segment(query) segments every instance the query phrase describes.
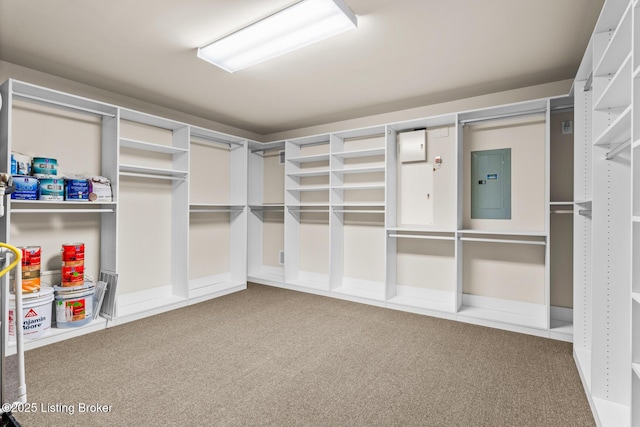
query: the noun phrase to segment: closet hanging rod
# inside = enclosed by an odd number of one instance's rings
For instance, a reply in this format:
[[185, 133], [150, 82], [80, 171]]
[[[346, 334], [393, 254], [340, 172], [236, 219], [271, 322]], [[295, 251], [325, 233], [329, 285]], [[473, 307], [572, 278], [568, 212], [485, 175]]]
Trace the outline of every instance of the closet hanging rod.
[[573, 210], [553, 210], [552, 209], [551, 214], [573, 214]]
[[542, 245], [546, 245], [546, 242], [542, 241], [524, 240], [516, 240], [500, 239], [478, 238], [464, 237], [460, 237], [461, 242], [462, 241], [484, 242], [495, 243], [504, 243], [519, 244]]
[[607, 160], [611, 160], [613, 159], [628, 147], [631, 143], [631, 137], [624, 142], [620, 144], [615, 148], [612, 150], [606, 153], [605, 158]]
[[400, 234], [389, 234], [388, 237], [401, 238], [420, 239], [433, 240], [437, 240], [454, 241], [456, 237], [452, 236], [444, 236], [422, 235]]
[[33, 101], [37, 103], [54, 105], [60, 107], [68, 109], [87, 113], [95, 115], [111, 117], [116, 117], [116, 114], [101, 111], [83, 107], [78, 106], [71, 104], [60, 102], [38, 97], [36, 96], [19, 93], [14, 92], [14, 96], [20, 99], [31, 101]]
[[252, 153], [264, 152], [277, 150], [279, 151], [284, 150], [284, 147], [270, 147], [272, 148], [267, 148], [253, 149], [249, 151]]
[[502, 114], [500, 115], [490, 116], [472, 119], [461, 120], [460, 123], [463, 125], [479, 122], [494, 120], [506, 118], [537, 114], [541, 113], [546, 112], [546, 108], [540, 108], [538, 109], [530, 110], [518, 112]]
[[207, 146], [213, 143], [214, 144], [218, 144], [225, 145], [229, 147], [233, 147], [231, 146], [234, 145], [238, 147], [242, 147], [242, 143], [237, 142], [233, 142], [224, 140], [220, 140], [208, 137], [204, 137], [196, 134], [192, 136], [194, 136], [203, 140], [202, 141], [194, 140], [192, 138], [191, 142], [192, 144], [196, 144], [200, 145]]

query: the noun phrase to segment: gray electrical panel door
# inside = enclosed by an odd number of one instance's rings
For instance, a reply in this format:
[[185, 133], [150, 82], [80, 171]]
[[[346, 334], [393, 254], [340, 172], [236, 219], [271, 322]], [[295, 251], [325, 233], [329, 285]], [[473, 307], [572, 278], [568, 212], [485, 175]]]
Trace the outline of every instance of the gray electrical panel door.
[[471, 152], [471, 219], [511, 219], [511, 148]]

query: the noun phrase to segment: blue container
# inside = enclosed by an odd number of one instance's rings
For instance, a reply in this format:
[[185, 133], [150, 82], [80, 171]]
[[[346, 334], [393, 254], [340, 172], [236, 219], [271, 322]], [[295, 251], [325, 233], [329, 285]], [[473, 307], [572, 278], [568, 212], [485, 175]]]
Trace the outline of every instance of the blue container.
[[37, 200], [38, 192], [38, 181], [36, 178], [27, 176], [13, 176], [13, 182], [16, 188], [15, 190], [11, 195], [11, 199], [20, 200]]
[[65, 179], [64, 192], [64, 196], [65, 200], [70, 201], [89, 201], [89, 181], [85, 179]]

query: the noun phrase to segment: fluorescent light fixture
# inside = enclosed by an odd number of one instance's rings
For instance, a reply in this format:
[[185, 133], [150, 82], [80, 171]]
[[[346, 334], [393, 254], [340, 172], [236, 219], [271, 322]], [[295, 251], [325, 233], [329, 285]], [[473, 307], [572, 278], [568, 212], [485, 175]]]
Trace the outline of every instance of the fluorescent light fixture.
[[234, 72], [301, 48], [357, 27], [357, 18], [342, 0], [303, 0], [231, 34], [198, 49], [198, 57], [207, 61], [229, 72]]

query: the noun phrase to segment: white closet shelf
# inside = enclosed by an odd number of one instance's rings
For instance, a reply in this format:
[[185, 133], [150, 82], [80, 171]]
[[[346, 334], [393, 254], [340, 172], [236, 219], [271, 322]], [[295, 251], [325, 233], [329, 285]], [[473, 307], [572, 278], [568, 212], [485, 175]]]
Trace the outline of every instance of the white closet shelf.
[[369, 184], [351, 184], [336, 186], [331, 187], [336, 190], [370, 190], [385, 189], [385, 184], [383, 183], [376, 184], [374, 183]]
[[188, 173], [187, 171], [183, 171], [170, 169], [155, 168], [121, 164], [120, 167], [120, 175], [129, 176], [148, 178], [173, 179], [178, 179], [185, 180]]
[[347, 286], [341, 286], [331, 290], [333, 293], [345, 296], [382, 302], [386, 299], [384, 291], [375, 290], [371, 290], [353, 287]]
[[387, 231], [392, 232], [427, 233], [442, 233], [455, 234], [457, 230], [437, 229], [431, 226], [413, 226], [409, 225], [406, 226], [387, 227]]
[[37, 200], [19, 200], [11, 199], [11, 204], [28, 205], [55, 205], [75, 207], [82, 206], [98, 205], [101, 206], [116, 206], [117, 202], [110, 201], [112, 202], [80, 201], [59, 201]]
[[287, 188], [287, 191], [292, 192], [300, 191], [301, 192], [311, 192], [324, 191], [328, 191], [331, 187], [327, 185], [322, 185], [320, 186], [301, 186], [297, 188]]
[[135, 320], [139, 318], [145, 317], [188, 305], [188, 300], [187, 298], [170, 295], [162, 295], [156, 298], [146, 300], [139, 302], [127, 304], [118, 304], [117, 309], [117, 315], [118, 321], [124, 320], [125, 321]]
[[315, 162], [328, 161], [330, 157], [329, 154], [316, 154], [318, 155], [298, 156], [286, 159], [293, 163], [308, 163]]
[[146, 151], [153, 152], [168, 154], [176, 154], [187, 153], [188, 149], [158, 144], [152, 143], [136, 140], [124, 138], [120, 138], [120, 146], [123, 147]]
[[453, 309], [454, 305], [454, 298], [452, 297], [450, 301], [431, 299], [425, 299], [408, 296], [399, 296], [397, 295], [387, 300], [388, 307], [395, 308], [392, 306], [399, 306], [415, 308], [425, 310], [436, 311], [446, 313], [456, 313]]
[[409, 234], [398, 234], [394, 233], [392, 234], [388, 234], [388, 237], [397, 238], [419, 239], [430, 240], [438, 240], [455, 241], [457, 237], [453, 236], [431, 235]]
[[[53, 325], [47, 333], [36, 339], [24, 341], [25, 350], [29, 350], [44, 346], [76, 337], [107, 328], [107, 318], [99, 317], [87, 324], [79, 327], [69, 328], [57, 328]], [[7, 355], [15, 354], [16, 350], [16, 346], [15, 343], [9, 343]]]
[[458, 312], [458, 318], [466, 318], [464, 317], [479, 319], [530, 328], [543, 330], [547, 329], [547, 321], [544, 315], [532, 315], [515, 312], [510, 312], [485, 308], [469, 306], [463, 305]]
[[322, 170], [305, 171], [301, 171], [297, 172], [287, 173], [287, 176], [292, 177], [305, 177], [324, 176], [328, 176], [331, 170], [327, 169], [320, 169]]
[[635, 302], [639, 304], [640, 304], [640, 292], [632, 292], [632, 297]]
[[356, 158], [361, 157], [380, 156], [385, 154], [385, 150], [384, 146], [379, 148], [375, 148], [358, 150], [354, 150], [339, 152], [333, 152], [332, 155], [339, 158]]
[[370, 167], [356, 167], [341, 169], [335, 169], [331, 171], [337, 174], [351, 174], [368, 173], [372, 173], [385, 172], [385, 166], [372, 166]]
[[632, 92], [631, 89], [631, 69], [632, 55], [630, 52], [621, 66], [611, 80], [599, 98], [594, 105], [594, 110], [603, 111], [613, 109], [621, 109], [622, 111], [628, 107], [631, 103]]
[[539, 245], [543, 246], [546, 245], [546, 241], [522, 240], [501, 239], [485, 238], [461, 237], [460, 236], [459, 240], [464, 241], [476, 242], [497, 243], [520, 244]]
[[631, 139], [632, 106], [630, 104], [599, 137], [595, 139], [593, 145], [598, 146], [606, 146], [612, 144], [619, 144]]
[[594, 76], [600, 77], [614, 73], [622, 63], [632, 48], [632, 7], [629, 5], [620, 23], [615, 30], [594, 71]]
[[556, 319], [551, 319], [550, 330], [551, 333], [566, 335], [572, 338], [573, 334], [573, 322]]

